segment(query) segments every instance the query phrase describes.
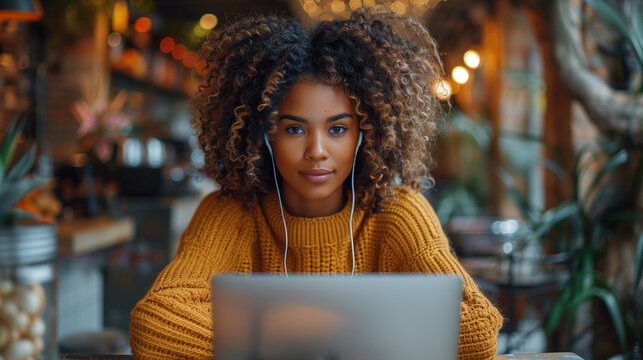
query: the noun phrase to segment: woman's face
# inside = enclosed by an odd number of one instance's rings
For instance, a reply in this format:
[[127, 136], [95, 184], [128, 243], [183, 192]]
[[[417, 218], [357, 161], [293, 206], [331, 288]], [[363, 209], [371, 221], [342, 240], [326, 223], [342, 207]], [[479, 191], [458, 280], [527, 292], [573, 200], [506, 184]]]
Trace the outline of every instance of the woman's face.
[[301, 77], [287, 90], [283, 99], [278, 108], [278, 131], [272, 135], [271, 142], [275, 155], [276, 166], [283, 179], [283, 198], [290, 212], [297, 216], [318, 216], [329, 215], [340, 210], [343, 205], [343, 183], [352, 170], [354, 154], [358, 139], [359, 129], [353, 106], [343, 89], [330, 86], [321, 81]]

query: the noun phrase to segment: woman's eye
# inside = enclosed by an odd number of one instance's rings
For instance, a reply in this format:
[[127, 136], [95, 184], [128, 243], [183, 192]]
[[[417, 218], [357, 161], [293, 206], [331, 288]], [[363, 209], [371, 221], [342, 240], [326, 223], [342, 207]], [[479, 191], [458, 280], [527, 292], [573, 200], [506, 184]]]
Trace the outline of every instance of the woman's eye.
[[342, 134], [347, 130], [345, 127], [341, 126], [335, 126], [330, 129], [330, 133], [334, 135], [338, 135]]
[[287, 133], [295, 135], [297, 134], [301, 134], [303, 133], [303, 129], [301, 127], [295, 126], [290, 126], [285, 129]]

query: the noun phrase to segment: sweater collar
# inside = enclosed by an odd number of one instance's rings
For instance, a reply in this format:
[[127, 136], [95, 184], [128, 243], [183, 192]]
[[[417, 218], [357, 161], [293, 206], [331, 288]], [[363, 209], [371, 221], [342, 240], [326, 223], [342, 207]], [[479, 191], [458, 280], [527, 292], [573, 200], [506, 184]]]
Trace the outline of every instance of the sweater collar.
[[[284, 215], [288, 233], [289, 247], [312, 247], [330, 245], [338, 243], [346, 243], [350, 244], [350, 231], [349, 222], [352, 202], [352, 198], [349, 193], [347, 202], [339, 212], [326, 216], [312, 218], [291, 216], [284, 207]], [[276, 191], [271, 191], [261, 199], [261, 208], [274, 235], [278, 238], [280, 242], [285, 243], [285, 236], [284, 229], [279, 202]], [[356, 201], [353, 218], [353, 234], [355, 235], [364, 216], [364, 212]]]

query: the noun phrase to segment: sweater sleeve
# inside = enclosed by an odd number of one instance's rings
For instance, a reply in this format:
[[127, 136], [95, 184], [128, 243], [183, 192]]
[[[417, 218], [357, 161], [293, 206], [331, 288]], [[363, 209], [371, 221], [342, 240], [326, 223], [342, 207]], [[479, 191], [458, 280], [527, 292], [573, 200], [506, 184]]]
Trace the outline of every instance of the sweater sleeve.
[[463, 268], [451, 250], [448, 240], [442, 229], [437, 216], [423, 195], [416, 191], [406, 189], [398, 192], [399, 201], [392, 207], [391, 211], [394, 221], [391, 226], [393, 243], [390, 247], [396, 250], [405, 271], [442, 274], [457, 274], [463, 279], [463, 295], [461, 305], [459, 347], [459, 353], [458, 358], [462, 360], [477, 359], [494, 359], [496, 351], [498, 333], [503, 321], [502, 317], [498, 311], [482, 293], [471, 277]]
[[135, 307], [131, 314], [130, 331], [130, 345], [136, 359], [213, 359], [213, 327], [210, 279], [216, 273], [249, 271], [249, 261], [242, 255], [249, 253], [242, 248], [246, 242], [240, 240], [253, 238], [251, 226], [240, 226], [236, 220], [242, 218], [239, 205], [220, 198], [216, 192], [203, 199], [188, 226], [182, 235], [176, 256], [160, 273], [148, 293]]

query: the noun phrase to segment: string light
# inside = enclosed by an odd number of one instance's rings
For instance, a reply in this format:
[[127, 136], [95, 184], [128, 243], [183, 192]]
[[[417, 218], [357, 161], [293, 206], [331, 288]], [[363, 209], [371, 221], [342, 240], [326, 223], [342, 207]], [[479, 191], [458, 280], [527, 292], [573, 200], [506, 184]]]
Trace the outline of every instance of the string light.
[[351, 12], [362, 7], [366, 7], [381, 6], [391, 11], [396, 12], [402, 15], [410, 15], [420, 20], [428, 10], [436, 6], [441, 0], [287, 0], [290, 4], [291, 9], [306, 22], [313, 22], [321, 20], [331, 20], [334, 18], [347, 18]]
[[183, 65], [188, 68], [192, 68], [197, 64], [198, 56], [196, 52], [192, 51], [188, 51], [183, 58]]
[[199, 24], [201, 23], [196, 23], [193, 28], [193, 32], [197, 37], [201, 38], [208, 34], [208, 30], [204, 28]]
[[119, 32], [113, 32], [108, 36], [107, 41], [109, 46], [113, 48], [117, 47], [121, 44], [122, 38]]
[[465, 63], [469, 68], [474, 69], [478, 68], [481, 62], [481, 60], [480, 56], [477, 51], [473, 50], [469, 50], [464, 53], [463, 58], [464, 63]]
[[458, 66], [454, 67], [451, 74], [454, 81], [459, 84], [465, 84], [469, 79], [469, 73], [467, 69], [461, 66]]
[[145, 33], [150, 31], [152, 26], [152, 23], [150, 18], [144, 17], [139, 17], [135, 22], [134, 26], [134, 30], [141, 33]]
[[210, 13], [205, 13], [207, 14], [202, 15], [199, 21], [199, 25], [204, 29], [206, 30], [210, 30], [214, 28], [218, 23], [218, 19], [215, 15]]
[[174, 48], [175, 42], [173, 38], [169, 37], [166, 37], [161, 40], [160, 45], [160, 50], [165, 53], [171, 53]]
[[114, 32], [122, 33], [126, 32], [129, 20], [129, 15], [127, 2], [123, 0], [120, 0], [115, 2], [113, 11], [112, 16], [112, 28]]
[[448, 80], [442, 79], [437, 81], [436, 81], [433, 87], [433, 91], [436, 97], [437, 97], [441, 100], [447, 100], [452, 94], [452, 89], [451, 85]]
[[176, 60], [182, 60], [185, 55], [187, 51], [187, 48], [182, 44], [177, 44], [172, 51], [172, 57]]

